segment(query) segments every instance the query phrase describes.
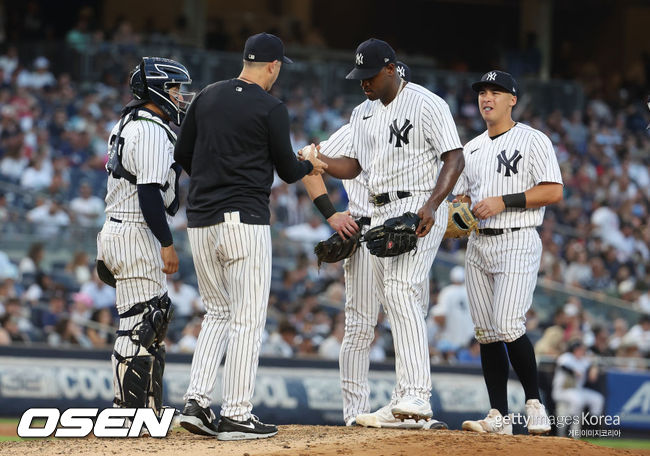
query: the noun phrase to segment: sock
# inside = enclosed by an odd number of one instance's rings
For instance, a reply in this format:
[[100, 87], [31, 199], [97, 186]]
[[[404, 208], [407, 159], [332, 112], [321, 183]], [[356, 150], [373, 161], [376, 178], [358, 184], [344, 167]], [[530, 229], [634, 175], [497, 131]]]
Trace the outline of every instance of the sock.
[[532, 344], [526, 334], [514, 341], [506, 343], [508, 355], [513, 368], [519, 379], [525, 392], [526, 400], [533, 399], [540, 399], [538, 383], [538, 374], [535, 354]]
[[505, 417], [508, 413], [507, 386], [509, 368], [508, 355], [503, 342], [499, 341], [494, 343], [484, 344], [480, 345], [481, 362], [484, 378], [488, 392], [491, 408], [497, 409]]

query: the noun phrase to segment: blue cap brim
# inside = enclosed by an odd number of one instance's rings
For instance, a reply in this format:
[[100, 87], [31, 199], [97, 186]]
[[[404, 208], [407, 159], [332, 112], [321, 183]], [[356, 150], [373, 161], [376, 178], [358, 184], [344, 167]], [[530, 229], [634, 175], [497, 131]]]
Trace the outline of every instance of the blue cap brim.
[[353, 69], [346, 77], [346, 79], [353, 79], [362, 80], [371, 78], [378, 74], [382, 69], [383, 67], [374, 69], [364, 68], [366, 69], [357, 68]]
[[289, 64], [294, 63], [292, 59], [288, 58], [287, 56], [283, 56], [282, 61], [284, 63], [285, 63]]

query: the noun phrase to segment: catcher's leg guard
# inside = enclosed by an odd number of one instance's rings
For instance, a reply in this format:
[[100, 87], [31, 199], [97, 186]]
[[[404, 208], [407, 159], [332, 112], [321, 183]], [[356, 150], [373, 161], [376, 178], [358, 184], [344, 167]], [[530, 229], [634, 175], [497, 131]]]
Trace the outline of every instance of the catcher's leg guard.
[[164, 344], [160, 345], [154, 344], [149, 350], [153, 359], [151, 381], [149, 393], [149, 407], [153, 408], [158, 415], [162, 414], [163, 392], [163, 376], [165, 364], [166, 349]]
[[113, 402], [119, 407], [132, 408], [140, 408], [148, 406], [149, 389], [150, 388], [152, 367], [154, 360], [153, 356], [144, 356], [124, 357], [115, 351], [113, 354], [113, 363], [115, 367], [114, 379], [116, 395]]

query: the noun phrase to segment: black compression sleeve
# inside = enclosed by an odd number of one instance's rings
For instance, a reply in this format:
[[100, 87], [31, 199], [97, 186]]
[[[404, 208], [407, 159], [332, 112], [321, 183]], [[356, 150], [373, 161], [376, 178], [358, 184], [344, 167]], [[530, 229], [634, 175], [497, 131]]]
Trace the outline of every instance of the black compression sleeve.
[[268, 118], [269, 130], [269, 145], [271, 156], [279, 177], [287, 183], [293, 183], [300, 179], [312, 171], [313, 167], [311, 163], [307, 161], [299, 161], [296, 157], [291, 145], [289, 133], [290, 129], [288, 112], [285, 104], [280, 104], [269, 112]]
[[138, 198], [142, 213], [148, 226], [164, 248], [173, 244], [173, 238], [166, 219], [164, 205], [159, 185], [154, 182], [149, 184], [137, 184]]

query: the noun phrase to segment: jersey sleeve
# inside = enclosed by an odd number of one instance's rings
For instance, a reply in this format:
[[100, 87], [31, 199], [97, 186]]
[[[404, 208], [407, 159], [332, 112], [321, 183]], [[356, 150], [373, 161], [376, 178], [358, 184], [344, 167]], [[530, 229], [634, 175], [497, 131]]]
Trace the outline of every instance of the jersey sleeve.
[[427, 142], [432, 146], [437, 156], [441, 156], [445, 152], [461, 148], [462, 146], [455, 123], [451, 114], [449, 107], [446, 102], [438, 97], [434, 98], [432, 97], [423, 104], [422, 117], [425, 129]]
[[334, 133], [325, 141], [321, 142], [320, 147], [320, 154], [330, 158], [334, 158], [342, 156], [348, 156], [346, 152], [350, 147], [350, 124], [345, 124]]
[[364, 105], [360, 105], [355, 108], [352, 113], [350, 118], [348, 133], [349, 136], [348, 145], [342, 152], [341, 155], [350, 158], [358, 159], [358, 150], [360, 139], [359, 135], [354, 133], [358, 130], [360, 106]]
[[536, 185], [543, 182], [563, 183], [561, 173], [554, 148], [550, 140], [545, 134], [538, 132], [533, 138], [531, 142], [531, 160], [529, 168], [532, 177]]
[[134, 145], [134, 161], [135, 169], [133, 173], [137, 179], [137, 184], [145, 184], [156, 183], [162, 185], [166, 183], [168, 177], [169, 169], [173, 161], [173, 147], [163, 127], [149, 121], [139, 121], [139, 136]]

